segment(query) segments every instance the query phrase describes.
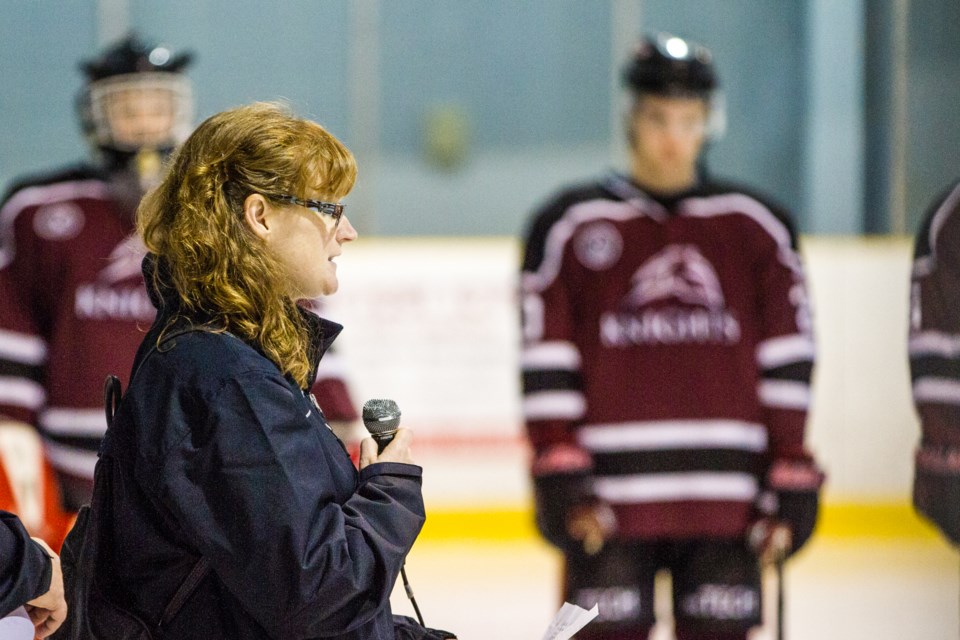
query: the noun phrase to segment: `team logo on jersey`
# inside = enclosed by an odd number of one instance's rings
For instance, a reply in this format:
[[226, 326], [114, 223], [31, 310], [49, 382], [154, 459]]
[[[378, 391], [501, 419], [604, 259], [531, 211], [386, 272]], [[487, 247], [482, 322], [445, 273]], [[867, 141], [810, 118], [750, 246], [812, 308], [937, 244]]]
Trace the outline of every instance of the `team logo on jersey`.
[[76, 288], [75, 303], [75, 312], [78, 318], [97, 320], [126, 320], [151, 322], [155, 315], [155, 310], [146, 291], [141, 278], [141, 263], [146, 250], [138, 236], [130, 236], [116, 246], [109, 256], [107, 266], [99, 272], [95, 281], [81, 284]]
[[651, 258], [639, 268], [632, 279], [633, 287], [628, 297], [633, 306], [641, 307], [660, 300], [674, 299], [687, 304], [698, 305], [713, 309], [724, 307], [724, 297], [716, 272], [711, 264], [694, 245], [671, 245]]
[[631, 281], [631, 287], [617, 311], [604, 313], [601, 317], [601, 340], [607, 346], [621, 347], [644, 344], [733, 344], [739, 341], [741, 333], [739, 322], [727, 308], [723, 291], [715, 268], [695, 245], [670, 245], [651, 257], [638, 268]]
[[84, 227], [85, 219], [82, 209], [76, 204], [72, 202], [59, 202], [40, 207], [36, 212], [33, 219], [34, 232], [41, 238], [54, 241], [71, 239], [77, 236]]
[[599, 221], [588, 225], [578, 232], [574, 242], [575, 255], [582, 264], [591, 270], [598, 271], [609, 268], [620, 258], [623, 248], [623, 239], [616, 227], [611, 223], [604, 221]]

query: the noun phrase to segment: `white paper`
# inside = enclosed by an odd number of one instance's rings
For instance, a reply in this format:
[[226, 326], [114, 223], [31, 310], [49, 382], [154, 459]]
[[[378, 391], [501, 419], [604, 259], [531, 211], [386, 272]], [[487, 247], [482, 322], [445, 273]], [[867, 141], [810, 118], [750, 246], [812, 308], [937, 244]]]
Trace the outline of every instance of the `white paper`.
[[35, 628], [26, 611], [23, 607], [20, 607], [1, 619], [0, 617], [0, 637], [4, 640], [33, 640], [34, 636]]
[[565, 602], [550, 624], [542, 640], [567, 640], [598, 615], [598, 608], [596, 604], [588, 611], [578, 606]]

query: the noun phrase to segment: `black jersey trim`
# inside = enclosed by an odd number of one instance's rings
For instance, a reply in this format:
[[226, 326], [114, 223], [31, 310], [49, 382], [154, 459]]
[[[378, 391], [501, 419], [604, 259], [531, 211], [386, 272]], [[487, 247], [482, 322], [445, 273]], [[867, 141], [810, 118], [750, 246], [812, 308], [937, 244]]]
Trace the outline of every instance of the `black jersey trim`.
[[546, 391], [567, 391], [574, 390], [579, 391], [583, 388], [580, 373], [567, 370], [540, 370], [524, 372], [522, 378], [523, 390], [524, 394]]
[[762, 453], [747, 451], [723, 449], [660, 449], [656, 450], [593, 453], [595, 474], [610, 476], [662, 473], [719, 472], [760, 473], [764, 457]]
[[933, 377], [942, 378], [950, 378], [960, 380], [960, 359], [955, 359], [932, 355], [925, 355], [911, 358], [911, 378], [914, 383], [921, 378]]

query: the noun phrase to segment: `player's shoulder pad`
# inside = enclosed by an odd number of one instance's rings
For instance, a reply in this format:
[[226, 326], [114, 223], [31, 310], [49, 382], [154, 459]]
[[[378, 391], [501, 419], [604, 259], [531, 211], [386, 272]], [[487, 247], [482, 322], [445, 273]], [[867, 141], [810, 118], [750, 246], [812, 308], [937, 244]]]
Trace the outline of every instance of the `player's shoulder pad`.
[[724, 180], [708, 180], [698, 191], [698, 195], [705, 196], [713, 196], [727, 194], [741, 194], [757, 202], [773, 216], [778, 222], [784, 226], [789, 234], [792, 249], [797, 250], [797, 234], [795, 222], [790, 211], [775, 199], [763, 192], [736, 182]]
[[5, 191], [0, 202], [0, 209], [17, 193], [27, 188], [47, 186], [60, 183], [99, 179], [105, 179], [103, 173], [92, 166], [84, 163], [80, 163], [45, 172], [30, 174], [14, 179]]
[[948, 188], [938, 194], [926, 210], [921, 224], [917, 232], [914, 253], [915, 259], [929, 255], [934, 251], [931, 245], [931, 229], [934, 219], [943, 207], [947, 205], [947, 201], [955, 198], [958, 205], [953, 207], [954, 211], [944, 211], [942, 215], [956, 215], [960, 210], [960, 195], [955, 197], [954, 193], [960, 194], [960, 181], [957, 181]]
[[556, 192], [535, 210], [528, 223], [524, 235], [525, 243], [524, 270], [531, 270], [542, 261], [545, 243], [550, 230], [570, 208], [581, 202], [599, 199], [619, 199], [603, 187], [603, 182], [599, 180], [568, 185]]

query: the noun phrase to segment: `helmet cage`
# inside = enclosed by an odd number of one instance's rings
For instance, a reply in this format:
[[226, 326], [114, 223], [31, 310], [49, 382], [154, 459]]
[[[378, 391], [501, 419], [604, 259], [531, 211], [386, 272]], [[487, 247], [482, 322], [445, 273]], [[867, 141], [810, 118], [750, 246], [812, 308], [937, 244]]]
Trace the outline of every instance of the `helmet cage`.
[[145, 149], [171, 149], [187, 138], [190, 132], [193, 115], [192, 89], [189, 79], [180, 73], [162, 72], [138, 72], [111, 76], [90, 82], [81, 98], [81, 113], [85, 129], [96, 147], [123, 152], [135, 152]]

